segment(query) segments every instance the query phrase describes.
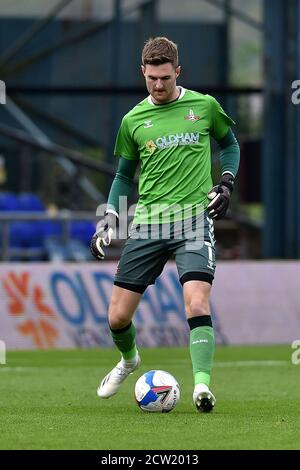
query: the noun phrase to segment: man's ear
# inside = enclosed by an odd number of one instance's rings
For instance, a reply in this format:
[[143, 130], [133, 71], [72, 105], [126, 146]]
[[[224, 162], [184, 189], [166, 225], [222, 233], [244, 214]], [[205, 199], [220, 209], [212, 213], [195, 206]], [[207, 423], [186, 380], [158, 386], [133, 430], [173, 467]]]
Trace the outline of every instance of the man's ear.
[[141, 65], [141, 70], [143, 75], [145, 76], [145, 73], [146, 69], [144, 65]]
[[177, 79], [180, 74], [181, 70], [181, 66], [177, 66], [175, 69], [176, 77]]

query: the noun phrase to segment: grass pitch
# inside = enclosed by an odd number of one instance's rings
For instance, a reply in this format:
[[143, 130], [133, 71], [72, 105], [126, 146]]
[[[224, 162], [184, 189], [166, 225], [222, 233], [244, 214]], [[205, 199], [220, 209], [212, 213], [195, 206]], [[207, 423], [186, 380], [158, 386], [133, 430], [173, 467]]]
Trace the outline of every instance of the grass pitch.
[[[7, 365], [0, 365], [0, 397], [1, 449], [97, 449], [104, 450], [145, 449], [165, 450], [238, 449], [300, 449], [300, 365], [291, 365], [291, 346], [274, 346], [270, 347], [217, 347], [211, 387], [217, 399], [216, 407], [211, 414], [197, 413], [192, 403], [193, 382], [188, 348], [141, 349], [142, 367], [128, 378], [117, 395], [107, 400], [101, 400], [95, 395], [99, 381], [119, 359], [117, 351], [108, 349], [60, 351], [7, 352]], [[145, 413], [138, 408], [134, 400], [133, 391], [135, 382], [142, 373], [154, 368], [169, 371], [177, 378], [181, 389], [181, 400], [173, 411], [167, 414]]]

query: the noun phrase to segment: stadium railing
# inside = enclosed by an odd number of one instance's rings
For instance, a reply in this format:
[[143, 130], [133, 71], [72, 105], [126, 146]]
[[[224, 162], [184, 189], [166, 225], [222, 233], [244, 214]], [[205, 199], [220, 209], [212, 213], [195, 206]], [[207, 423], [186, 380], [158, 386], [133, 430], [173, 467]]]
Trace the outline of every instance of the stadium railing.
[[[0, 212], [0, 257], [1, 261], [89, 261], [95, 259], [90, 255], [89, 245], [90, 239], [95, 230], [96, 222], [95, 213], [78, 211], [61, 210], [54, 214], [46, 212], [16, 212], [12, 211], [6, 212]], [[110, 260], [119, 255], [119, 248], [115, 247], [113, 242], [109, 255]]]

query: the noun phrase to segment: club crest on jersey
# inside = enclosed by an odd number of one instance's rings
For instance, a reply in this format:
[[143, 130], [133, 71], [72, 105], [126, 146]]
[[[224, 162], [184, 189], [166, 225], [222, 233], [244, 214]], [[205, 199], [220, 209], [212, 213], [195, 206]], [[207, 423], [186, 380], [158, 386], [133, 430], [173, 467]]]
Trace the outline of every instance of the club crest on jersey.
[[144, 123], [144, 128], [148, 128], [153, 127], [153, 125], [152, 120], [146, 120]]
[[199, 115], [195, 115], [193, 110], [191, 108], [189, 111], [189, 114], [184, 116], [184, 119], [187, 120], [192, 121], [190, 122], [195, 122], [199, 120], [200, 120], [200, 116]]
[[147, 151], [148, 151], [150, 155], [152, 155], [156, 149], [156, 146], [153, 140], [149, 140], [151, 141], [147, 141], [145, 146]]

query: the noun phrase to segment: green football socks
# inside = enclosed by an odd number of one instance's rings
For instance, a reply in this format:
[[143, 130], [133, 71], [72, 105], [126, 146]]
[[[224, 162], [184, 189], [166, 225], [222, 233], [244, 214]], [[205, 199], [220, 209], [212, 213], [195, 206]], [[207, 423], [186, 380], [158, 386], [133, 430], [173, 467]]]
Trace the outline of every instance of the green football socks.
[[117, 347], [121, 353], [123, 358], [126, 360], [130, 360], [134, 358], [137, 354], [137, 350], [135, 340], [136, 335], [136, 331], [134, 326], [132, 322], [124, 328], [116, 330], [111, 330], [111, 335], [114, 342]]
[[[214, 335], [214, 331], [212, 326], [205, 325], [207, 326], [199, 326], [191, 329], [190, 334], [190, 352], [192, 363], [195, 385], [201, 383], [206, 384], [208, 387], [210, 382], [210, 377], [212, 369], [215, 345]], [[203, 318], [201, 317], [195, 317], [198, 318]]]

